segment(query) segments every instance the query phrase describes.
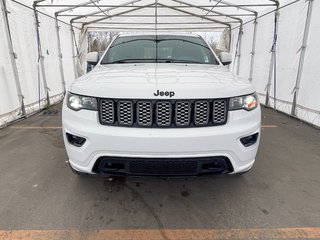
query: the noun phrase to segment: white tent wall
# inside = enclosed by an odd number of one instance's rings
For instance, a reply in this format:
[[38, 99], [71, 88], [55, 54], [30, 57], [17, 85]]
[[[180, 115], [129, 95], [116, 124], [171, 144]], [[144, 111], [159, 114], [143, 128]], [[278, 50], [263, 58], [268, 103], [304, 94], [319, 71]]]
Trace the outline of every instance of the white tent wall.
[[[0, 60], [0, 103], [1, 101], [0, 108], [0, 126], [5, 124], [7, 122], [13, 121], [17, 112], [11, 113], [20, 107], [18, 96], [15, 83], [14, 78], [13, 70], [11, 66], [9, 51], [6, 36], [5, 34], [0, 34], [0, 51], [1, 55]], [[0, 33], [5, 33], [5, 26], [4, 20], [2, 14], [0, 14]]]
[[42, 50], [42, 55], [44, 58], [44, 62], [47, 84], [48, 84], [50, 96], [54, 96], [60, 94], [64, 91], [61, 78], [60, 71], [59, 60], [60, 62], [57, 40], [56, 30], [55, 25], [55, 21], [51, 18], [44, 15], [38, 14], [39, 18], [39, 22], [40, 28], [39, 27]]
[[238, 28], [232, 31], [231, 32], [230, 50], [230, 54], [231, 53], [233, 57], [233, 61], [232, 62], [229, 66], [229, 68], [232, 72], [236, 73], [237, 71], [237, 55], [236, 57], [237, 51], [237, 47], [239, 35], [240, 28]]
[[[59, 23], [60, 35], [61, 46], [62, 56], [63, 70], [65, 83], [66, 85], [66, 89], [68, 89], [72, 83], [76, 78], [75, 73], [74, 64], [73, 60], [75, 56], [73, 55], [72, 48], [73, 48], [71, 30], [69, 25]], [[79, 30], [75, 30], [76, 33]], [[80, 39], [78, 38], [76, 37], [76, 39]]]
[[13, 43], [13, 47], [17, 57], [16, 59], [20, 81], [21, 86], [27, 113], [31, 113], [33, 110], [32, 108], [37, 106], [33, 106], [39, 99], [39, 89], [40, 91], [40, 98], [44, 98], [45, 94], [42, 82], [40, 82], [40, 86], [38, 86], [38, 73], [37, 66], [38, 58], [34, 19], [33, 12], [29, 10], [27, 10], [22, 6], [9, 1], [7, 1], [7, 7], [10, 13], [8, 17], [9, 17], [9, 22], [12, 38]]
[[[271, 48], [273, 43], [274, 21], [274, 12], [262, 18], [258, 19], [257, 26], [257, 30], [255, 54], [255, 59], [253, 67], [253, 73], [252, 82], [255, 86], [258, 93], [265, 93], [266, 87], [268, 81], [270, 60], [271, 60]], [[243, 69], [248, 69], [249, 61], [245, 62], [243, 60], [240, 69], [240, 73], [244, 78], [249, 79], [249, 71]], [[252, 39], [247, 42], [243, 40], [242, 49], [242, 54], [251, 53], [252, 51]], [[248, 24], [244, 25], [244, 35], [251, 35], [253, 31], [253, 22]], [[265, 101], [263, 94], [260, 98], [261, 102]]]
[[[252, 47], [251, 49], [253, 38], [253, 34], [254, 24], [252, 23], [247, 24], [249, 25], [244, 25], [243, 29], [242, 40], [241, 38], [241, 43], [240, 64], [239, 75], [244, 76], [248, 79], [250, 74], [250, 67], [251, 53]], [[245, 49], [244, 46], [246, 46], [246, 43], [251, 43], [248, 49]], [[248, 67], [243, 66], [241, 65], [244, 64]], [[237, 68], [237, 66], [235, 66], [235, 71]]]
[[88, 39], [88, 33], [87, 29], [84, 29], [84, 30], [78, 33], [77, 36], [78, 34], [79, 43], [78, 43], [76, 51], [77, 51], [78, 58], [76, 58], [76, 66], [77, 76], [81, 77], [84, 73], [85, 74], [87, 66], [86, 57], [88, 50], [88, 44], [89, 46]]
[[[34, 12], [30, 1], [28, 7], [13, 1], [6, 1], [6, 7], [9, 12], [8, 19], [12, 41], [14, 51], [16, 55], [16, 61], [21, 88], [27, 116], [47, 106], [46, 97], [46, 91], [38, 54], [37, 38]], [[61, 77], [59, 61], [60, 61], [56, 31], [55, 19], [38, 12], [40, 38], [42, 49], [42, 54], [44, 61], [44, 72], [49, 91], [50, 104], [56, 103], [62, 99], [64, 90]], [[0, 108], [0, 127], [4, 126], [8, 123], [21, 117], [19, 100], [17, 92], [8, 48], [6, 35], [1, 33], [0, 40], [0, 50], [1, 54], [0, 65], [0, 97], [1, 101]], [[60, 38], [63, 55], [63, 72], [67, 87], [75, 80], [75, 73], [73, 61], [71, 32], [69, 25], [59, 22], [60, 30]], [[0, 32], [4, 33], [5, 29], [4, 20], [2, 14], [0, 16]]]
[[279, 25], [277, 49], [277, 68], [276, 93], [274, 93], [274, 81], [271, 87], [271, 96], [280, 100], [276, 102], [276, 108], [279, 110], [290, 114], [292, 105], [287, 103], [292, 103], [293, 98], [292, 91], [294, 87], [297, 74], [297, 70], [299, 65], [300, 52], [299, 49], [301, 48], [306, 16], [307, 5], [305, 1], [302, 1], [283, 9], [280, 11], [279, 20]]
[[[275, 86], [273, 73], [270, 88], [270, 106], [274, 108], [274, 96], [276, 99], [276, 109], [291, 115], [293, 98], [293, 91], [296, 81], [299, 63], [300, 54], [305, 26], [307, 11], [309, 1], [300, 1], [279, 10], [278, 21], [277, 51], [276, 82]], [[307, 45], [307, 49], [302, 76], [300, 90], [298, 97], [298, 106], [297, 117], [320, 127], [319, 113], [320, 111], [320, 98], [318, 93], [320, 88], [319, 80], [320, 78], [320, 71], [316, 64], [320, 62], [318, 46], [319, 40], [319, 25], [320, 19], [319, 14], [319, 1], [314, 1], [315, 4], [311, 22], [310, 36]], [[265, 103], [266, 94], [269, 75], [271, 55], [271, 48], [273, 43], [274, 23], [275, 12], [273, 12], [258, 19], [255, 58], [252, 83], [256, 88], [259, 95], [261, 103]], [[243, 26], [243, 32], [241, 50], [241, 60], [239, 76], [249, 80], [250, 55], [252, 51], [252, 45], [253, 23], [248, 23]], [[237, 36], [239, 30], [235, 28], [232, 32], [233, 37]], [[232, 71], [236, 73], [237, 66], [235, 66]], [[269, 8], [266, 12], [273, 10]], [[235, 43], [232, 47], [235, 48]]]
[[309, 35], [304, 63], [304, 67], [302, 73], [302, 79], [299, 93], [298, 97], [297, 116], [302, 119], [318, 126], [320, 126], [320, 64], [320, 50], [319, 46], [320, 40], [320, 1], [313, 1], [313, 13], [311, 17], [311, 21]]

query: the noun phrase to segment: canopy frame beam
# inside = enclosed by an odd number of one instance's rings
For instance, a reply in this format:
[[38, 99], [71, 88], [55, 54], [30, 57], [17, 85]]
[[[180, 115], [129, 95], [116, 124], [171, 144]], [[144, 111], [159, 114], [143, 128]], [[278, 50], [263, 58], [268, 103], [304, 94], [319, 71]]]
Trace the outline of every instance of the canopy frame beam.
[[75, 6], [65, 8], [60, 10], [56, 12], [55, 11], [55, 15], [60, 15], [61, 13], [65, 13], [64, 12], [73, 10], [79, 8], [79, 6], [84, 6], [100, 1], [98, 0], [91, 0], [77, 5]]
[[[117, 27], [113, 27], [95, 26], [90, 26], [90, 25], [86, 28], [89, 29], [97, 29], [114, 30], [143, 30], [147, 31], [164, 30], [168, 30], [166, 31], [175, 30], [181, 30], [181, 28], [177, 27], [173, 27], [159, 28], [155, 29], [154, 27], [152, 28], [131, 27], [120, 27], [122, 28]], [[206, 27], [202, 28], [203, 27], [183, 27], [183, 29], [188, 30], [207, 30], [210, 28]], [[226, 29], [226, 27], [211, 27], [210, 30], [221, 30]]]
[[[235, 5], [226, 1], [220, 0], [222, 1], [218, 0], [211, 0], [218, 3], [218, 4], [220, 3], [225, 5], [223, 5], [219, 5], [215, 6], [217, 7], [221, 6], [220, 7], [224, 6], [229, 7], [240, 9], [244, 11], [250, 12], [254, 14], [258, 14], [256, 13], [258, 12], [250, 8], [249, 9], [247, 4], [247, 6], [243, 5], [242, 6], [240, 5]], [[259, 6], [258, 4], [256, 5], [251, 5], [251, 7], [254, 6], [252, 7], [256, 6], [255, 7]], [[273, 6], [272, 4], [271, 6]]]
[[251, 83], [253, 80], [253, 72], [255, 60], [256, 41], [257, 32], [258, 18], [258, 14], [256, 14], [255, 17], [253, 24], [254, 24], [253, 28], [252, 45], [250, 61], [249, 77], [248, 79]]
[[128, 10], [113, 14], [114, 15], [109, 15], [105, 17], [97, 19], [98, 20], [89, 21], [91, 22], [86, 22], [86, 23], [82, 25], [84, 26], [89, 25], [93, 23], [94, 23], [107, 19], [117, 16], [121, 16], [120, 15], [132, 12], [142, 9], [146, 8], [147, 7], [154, 6], [154, 4], [155, 3], [149, 4], [142, 6], [135, 6], [135, 8], [133, 9]]
[[161, 6], [166, 7], [170, 9], [176, 10], [176, 11], [191, 15], [197, 17], [201, 19], [203, 19], [213, 22], [221, 24], [227, 26], [229, 28], [231, 28], [231, 25], [227, 23], [223, 22], [213, 19], [200, 15], [196, 14], [174, 7], [160, 3], [157, 3]]
[[[254, 14], [255, 18], [254, 26], [253, 41], [251, 54], [250, 67], [250, 73], [249, 80], [252, 79], [253, 73], [254, 59], [255, 49], [256, 29], [257, 22], [258, 12], [254, 10], [247, 7], [237, 7], [237, 8], [250, 13]], [[238, 42], [236, 51], [235, 58], [237, 58], [237, 75], [241, 74], [240, 73], [241, 57], [242, 36], [243, 34], [243, 21], [241, 18], [241, 22], [239, 28]], [[217, 4], [224, 4], [227, 6], [233, 7], [231, 6], [234, 5], [230, 3], [222, 0], [211, 0], [217, 3], [215, 6], [215, 7], [219, 5]]]
[[[78, 17], [82, 18], [89, 17], [102, 17], [106, 15], [99, 15], [100, 11], [94, 13], [85, 15], [83, 14], [59, 14], [60, 17]], [[132, 15], [125, 15], [125, 14], [121, 16], [123, 17], [127, 17], [131, 18], [140, 17], [147, 17], [152, 18], [155, 16], [152, 14], [136, 15], [130, 14]], [[169, 15], [162, 14], [158, 14], [158, 16], [159, 18], [164, 17], [192, 17], [194, 16], [185, 15], [181, 15], [167, 14]], [[254, 14], [228, 14], [229, 17], [250, 17], [250, 16], [254, 17], [256, 15]], [[204, 16], [210, 17], [214, 17], [221, 16], [221, 14], [209, 14]], [[109, 10], [111, 9], [107, 9], [105, 11]], [[140, 1], [142, 0], [137, 0]]]
[[[69, 21], [71, 22], [75, 22], [74, 21], [82, 18], [91, 17], [95, 17], [96, 15], [96, 14], [100, 13], [100, 11], [96, 11], [85, 15], [77, 15]], [[142, 1], [140, 0], [132, 0], [134, 1], [130, 1], [122, 4], [122, 5], [126, 5], [126, 6], [131, 4], [134, 5], [132, 4]], [[116, 9], [118, 8], [105, 8], [107, 9], [103, 9], [103, 11], [107, 11], [108, 12], [112, 10]], [[103, 17], [105, 16], [104, 14]]]
[[56, 33], [58, 49], [59, 57], [59, 65], [61, 80], [63, 92], [64, 96], [66, 93], [66, 85], [64, 75], [63, 61], [63, 57], [61, 45], [60, 30], [59, 22], [58, 18], [58, 14], [56, 12], [55, 14], [55, 23]]
[[90, 0], [93, 4], [94, 5], [106, 16], [108, 16], [105, 12], [105, 11], [101, 9], [101, 7], [96, 4], [93, 0]]
[[50, 92], [49, 94], [50, 89], [49, 89], [46, 77], [46, 72], [44, 64], [44, 57], [42, 53], [42, 46], [40, 32], [40, 23], [39, 21], [37, 7], [38, 3], [45, 1], [46, 0], [36, 0], [38, 1], [34, 1], [33, 5], [34, 13], [35, 27], [37, 40], [38, 54], [38, 63], [40, 60], [40, 65], [43, 83], [46, 95], [46, 103], [49, 107], [50, 103]]
[[[207, 13], [211, 13], [210, 12], [218, 14], [221, 16], [228, 17], [232, 19], [236, 20], [241, 23], [244, 21], [240, 18], [234, 17], [229, 16], [228, 14], [224, 14], [220, 12], [215, 11], [214, 12], [212, 7], [210, 10], [205, 8], [199, 7], [195, 6], [197, 5], [190, 4], [180, 0], [172, 0], [172, 1], [183, 4], [188, 5], [188, 6], [200, 9], [204, 11], [207, 11]], [[207, 17], [207, 15], [204, 15], [204, 17]]]
[[[66, 12], [66, 11], [70, 11], [75, 9], [79, 7], [68, 7], [70, 8], [65, 8], [56, 12], [55, 13], [55, 24], [57, 41], [59, 56], [59, 66], [61, 79], [63, 92], [64, 96], [66, 93], [66, 85], [64, 75], [63, 61], [63, 57], [61, 45], [60, 31], [59, 22], [58, 18], [60, 14]], [[79, 4], [83, 6], [94, 3], [100, 1], [98, 0], [92, 0]], [[73, 28], [71, 25], [71, 29], [70, 29], [72, 37], [73, 39]], [[74, 44], [72, 39], [72, 48], [74, 48], [73, 44]], [[73, 58], [74, 56], [74, 49], [73, 51]], [[74, 66], [75, 68], [75, 63]]]
[[[237, 8], [256, 7], [267, 7], [276, 6], [273, 4], [234, 4], [230, 4], [228, 5], [217, 5], [216, 8], [228, 8], [232, 7]], [[97, 7], [93, 5], [82, 6], [76, 5], [53, 5], [48, 5], [44, 4], [42, 5], [38, 5], [38, 7], [51, 8], [58, 7], [56, 8], [67, 7], [72, 7], [81, 8], [79, 7], [86, 8], [90, 8], [95, 7], [93, 8]], [[100, 5], [97, 6], [101, 7], [119, 7], [126, 8], [123, 6], [116, 5], [108, 4], [110, 5], [104, 4]], [[198, 7], [210, 8], [213, 6], [211, 5], [199, 5]], [[172, 5], [172, 7], [181, 8], [190, 8], [187, 6], [176, 6]], [[217, 0], [212, 0], [215, 1]], [[138, 5], [137, 7], [139, 7]]]
[[265, 89], [266, 91], [266, 95], [265, 104], [266, 106], [270, 106], [270, 93], [272, 82], [272, 77], [274, 81], [274, 98], [273, 96], [274, 102], [274, 109], [276, 109], [276, 93], [277, 73], [277, 68], [276, 70], [277, 62], [277, 46], [278, 34], [279, 14], [279, 4], [278, 0], [275, 0], [276, 5], [276, 9], [274, 17], [274, 24], [273, 43], [271, 49], [271, 55], [269, 71], [268, 82]]
[[[142, 23], [138, 22], [98, 22], [94, 24], [100, 24], [121, 25], [151, 25], [156, 23], [154, 22], [146, 22]], [[196, 25], [209, 24], [216, 24], [216, 22], [213, 22], [209, 21], [211, 22], [183, 22], [171, 23], [173, 22], [167, 23], [164, 22], [160, 23], [159, 22], [156, 24], [161, 25], [171, 25], [169, 24], [178, 25], [188, 25], [192, 24]], [[238, 23], [238, 21], [233, 21], [229, 22], [223, 22], [227, 24]], [[87, 22], [75, 21], [77, 22], [73, 22], [73, 23], [84, 24]]]

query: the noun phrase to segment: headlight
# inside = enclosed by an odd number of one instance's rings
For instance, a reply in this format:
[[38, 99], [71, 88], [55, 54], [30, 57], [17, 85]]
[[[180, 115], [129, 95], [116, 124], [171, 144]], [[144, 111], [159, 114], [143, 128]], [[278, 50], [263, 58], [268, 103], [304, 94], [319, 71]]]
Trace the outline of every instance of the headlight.
[[67, 98], [67, 106], [71, 109], [77, 111], [82, 109], [91, 110], [97, 110], [97, 102], [96, 98], [84, 96], [76, 95], [77, 94], [68, 93]]
[[231, 98], [229, 104], [229, 110], [235, 110], [244, 109], [248, 111], [250, 111], [254, 109], [258, 106], [258, 101], [257, 96], [256, 94], [252, 94], [250, 95], [235, 97]]

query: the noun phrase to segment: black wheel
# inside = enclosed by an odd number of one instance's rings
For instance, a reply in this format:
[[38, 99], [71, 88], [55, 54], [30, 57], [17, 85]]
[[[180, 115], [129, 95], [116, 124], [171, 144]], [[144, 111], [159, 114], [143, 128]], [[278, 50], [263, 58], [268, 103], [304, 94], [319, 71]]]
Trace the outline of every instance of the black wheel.
[[77, 171], [74, 169], [72, 167], [69, 162], [69, 166], [72, 172], [77, 175], [83, 177], [88, 176], [88, 174], [86, 173], [81, 172]]

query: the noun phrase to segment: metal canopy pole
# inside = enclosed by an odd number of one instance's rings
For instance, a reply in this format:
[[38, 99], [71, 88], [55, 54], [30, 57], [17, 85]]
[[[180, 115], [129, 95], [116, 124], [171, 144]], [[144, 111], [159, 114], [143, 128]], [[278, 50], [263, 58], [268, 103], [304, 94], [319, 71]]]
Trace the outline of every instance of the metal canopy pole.
[[57, 41], [59, 56], [59, 64], [61, 79], [63, 92], [64, 96], [66, 92], [66, 85], [64, 75], [63, 62], [62, 58], [63, 58], [61, 46], [60, 33], [60, 29], [58, 21], [58, 15], [59, 14], [55, 13], [55, 23], [56, 31]]
[[291, 114], [294, 116], [298, 115], [297, 114], [297, 103], [298, 95], [300, 87], [301, 80], [304, 62], [305, 55], [306, 51], [309, 33], [310, 26], [312, 13], [313, 1], [314, 0], [307, 0], [308, 2], [308, 7], [305, 25], [304, 33], [303, 38], [302, 45], [300, 49], [300, 54], [299, 65], [296, 79], [296, 83], [294, 88], [292, 92], [294, 94], [292, 108]]
[[[103, 17], [106, 15], [98, 14], [84, 14], [81, 15], [77, 14], [59, 14], [60, 17], [78, 17], [82, 18], [86, 17]], [[162, 17], [169, 18], [191, 17], [194, 17], [190, 15], [181, 15], [169, 14], [171, 15], [165, 14], [158, 14], [158, 18]], [[136, 15], [130, 14], [132, 15], [125, 15], [125, 14], [121, 17], [132, 18], [140, 17], [153, 18], [154, 16], [155, 15], [147, 14], [140, 15]], [[252, 14], [228, 14], [228, 17], [253, 17], [256, 15]], [[210, 17], [214, 17], [221, 16], [221, 14], [208, 14], [204, 16]], [[109, 8], [110, 9], [106, 9], [103, 11], [107, 11], [111, 9]], [[99, 11], [95, 13], [100, 13], [100, 11]]]
[[[177, 0], [172, 0], [172, 1], [182, 4], [184, 4], [191, 7], [197, 8], [204, 11], [208, 11], [206, 12], [208, 13], [203, 16], [209, 17], [208, 16], [207, 14], [212, 13], [214, 13], [220, 16], [228, 17], [232, 19], [236, 20], [241, 23], [242, 21], [242, 19], [237, 17], [228, 15], [229, 14], [224, 14], [220, 12], [214, 11], [213, 8], [217, 6], [212, 7], [210, 10], [205, 8], [199, 7], [195, 5], [190, 4], [183, 1]], [[230, 23], [235, 23], [233, 22], [227, 22]]]
[[265, 104], [266, 106], [270, 106], [270, 90], [271, 86], [272, 78], [274, 79], [274, 109], [276, 109], [276, 82], [277, 78], [276, 65], [277, 67], [276, 58], [276, 50], [278, 34], [278, 30], [279, 6], [279, 2], [277, 1], [276, 3], [277, 7], [275, 12], [274, 25], [274, 31], [273, 42], [271, 50], [271, 57], [269, 71], [268, 82], [265, 89], [267, 91], [266, 94]]
[[[59, 63], [61, 79], [62, 83], [63, 93], [65, 96], [66, 92], [66, 85], [64, 75], [63, 62], [62, 58], [63, 58], [61, 46], [60, 31], [60, 29], [58, 21], [58, 16], [62, 13], [67, 12], [65, 11], [70, 11], [77, 8], [78, 7], [68, 7], [70, 8], [65, 8], [59, 11], [55, 12], [55, 24], [56, 28], [57, 42], [59, 54]], [[80, 4], [82, 5], [86, 5], [97, 2], [99, 0], [90, 0], [90, 1]], [[73, 28], [71, 24], [71, 33], [73, 32]], [[73, 45], [73, 42], [72, 43]], [[74, 54], [74, 51], [73, 52]]]
[[101, 18], [98, 19], [93, 21], [87, 22], [84, 24], [83, 24], [84, 26], [87, 25], [98, 22], [103, 20], [112, 18], [113, 17], [120, 16], [120, 15], [132, 12], [148, 7], [155, 5], [153, 4], [154, 3], [142, 6], [137, 6], [133, 9], [128, 10], [120, 12], [115, 14], [109, 15], [105, 17]]
[[[155, 25], [155, 22], [142, 22], [144, 23], [138, 22], [114, 22], [108, 21], [110, 22], [98, 22], [94, 24], [103, 25], [141, 25]], [[179, 25], [191, 25], [204, 25], [208, 24], [209, 25], [216, 24], [216, 22], [183, 22], [171, 23], [165, 22], [159, 23], [158, 21], [157, 25], [168, 25], [172, 24]], [[87, 22], [81, 21], [77, 21], [73, 23], [85, 24]], [[238, 23], [240, 22], [233, 21], [231, 22], [223, 22], [228, 24], [233, 23]]]
[[[225, 5], [217, 5], [214, 7], [231, 7], [243, 10], [249, 12], [254, 13], [252, 14], [257, 14], [257, 12], [249, 8], [248, 7], [247, 9], [248, 5], [237, 5], [230, 3], [226, 1], [220, 0], [210, 0], [213, 1], [219, 4], [220, 3]], [[254, 7], [261, 6], [259, 5], [253, 5], [255, 4], [249, 6]]]
[[240, 68], [241, 60], [240, 62], [241, 54], [241, 49], [242, 41], [243, 29], [243, 25], [242, 22], [239, 29], [238, 42], [238, 47], [236, 56], [237, 60], [237, 73], [238, 77], [240, 73]]
[[158, 0], [155, 0], [155, 28], [157, 32], [158, 22]]
[[43, 80], [44, 88], [46, 93], [46, 97], [47, 105], [50, 105], [50, 98], [49, 94], [50, 88], [49, 90], [46, 78], [44, 62], [44, 57], [42, 54], [42, 49], [40, 36], [39, 25], [40, 23], [38, 19], [38, 13], [36, 9], [38, 3], [43, 1], [45, 0], [37, 0], [39, 1], [34, 1], [33, 7], [34, 11], [35, 25], [37, 39], [38, 51], [38, 57], [39, 57], [38, 61], [40, 60], [41, 71]]
[[[72, 22], [73, 21], [70, 21], [70, 25], [71, 41], [72, 51], [72, 55], [74, 66], [75, 78], [78, 78], [79, 77], [77, 69], [77, 65], [76, 58], [78, 58], [79, 54], [78, 48], [77, 48], [75, 36], [73, 27]], [[77, 54], [75, 54], [75, 49], [74, 49], [76, 46]]]
[[253, 37], [252, 48], [251, 52], [250, 67], [249, 77], [249, 81], [252, 81], [253, 79], [253, 72], [255, 56], [256, 41], [257, 29], [258, 20], [257, 22], [258, 13], [257, 15], [256, 13], [255, 18], [255, 19], [253, 23], [254, 24]]
[[102, 12], [105, 16], [109, 16], [103, 11], [105, 10], [103, 10], [92, 0], [90, 1]]
[[[231, 4], [230, 2], [230, 5], [219, 5], [215, 7], [218, 8], [226, 8], [233, 7], [237, 8], [254, 7], [267, 7], [274, 6], [274, 4]], [[73, 7], [92, 8], [92, 7], [96, 8], [96, 6], [94, 5], [81, 6], [77, 5], [69, 5], [71, 4], [63, 5], [50, 5], [44, 4], [42, 5], [38, 5], [38, 7], [54, 8], [55, 7], [61, 8], [62, 7]], [[100, 7], [124, 7], [125, 9], [125, 6], [121, 6], [113, 4], [108, 4], [110, 5], [104, 4], [98, 5]], [[213, 6], [211, 5], [199, 5], [199, 7], [211, 8]], [[172, 5], [172, 7], [181, 8], [190, 8], [186, 6], [181, 6], [175, 5], [177, 6]], [[139, 7], [141, 6], [136, 6]], [[152, 7], [147, 7], [150, 8]], [[164, 7], [159, 7], [162, 8]]]
[[[120, 27], [122, 28], [117, 27], [93, 26], [89, 26], [88, 29], [96, 29], [113, 30], [117, 31], [119, 30], [123, 31], [132, 30], [136, 31], [137, 30], [141, 30], [146, 31], [151, 30], [149, 31], [154, 31], [157, 29], [153, 27], [148, 28], [136, 27]], [[208, 30], [208, 27], [200, 28], [202, 27], [183, 27], [183, 29], [188, 30]], [[167, 28], [169, 27], [161, 28], [158, 27], [157, 30], [162, 30], [166, 31], [173, 30], [181, 30], [181, 27], [173, 27]], [[226, 29], [226, 27], [210, 27], [210, 29], [221, 30]]]
[[[82, 19], [80, 18], [94, 17], [98, 17], [102, 16], [105, 17], [105, 15], [99, 15], [97, 14], [102, 12], [100, 10], [98, 11], [92, 12], [88, 14], [80, 15], [74, 15], [74, 18], [71, 19], [71, 22], [75, 23], [75, 20]], [[140, 0], [132, 0], [134, 1], [127, 2], [123, 4], [120, 4], [124, 6], [133, 5], [135, 3], [142, 1]], [[108, 8], [102, 10], [108, 12], [111, 10], [118, 9], [115, 7], [113, 8]], [[65, 16], [73, 16], [71, 15], [64, 15]], [[60, 16], [64, 16], [62, 15], [60, 15]], [[153, 15], [152, 16], [153, 18]]]
[[[117, 16], [121, 15], [125, 13], [128, 13], [136, 11], [140, 9], [143, 9], [144, 7], [153, 5], [154, 4], [151, 4], [143, 6], [136, 7], [136, 8], [124, 11], [111, 15], [107, 15], [106, 17], [100, 18], [96, 20], [84, 23], [83, 26], [85, 26], [94, 23]], [[79, 53], [78, 49], [76, 45], [76, 40], [74, 39], [73, 22], [75, 19], [79, 19], [83, 17], [77, 17], [70, 20], [71, 29], [72, 39], [73, 52], [74, 58], [74, 62], [76, 74], [77, 77], [78, 75], [76, 68], [77, 69], [76, 59], [75, 59], [76, 57], [79, 58]], [[133, 4], [136, 2], [141, 1], [139, 0], [136, 0], [129, 2], [123, 4], [118, 6], [130, 5], [128, 4]], [[76, 46], [77, 50], [77, 56], [75, 56], [74, 51], [74, 46]], [[112, 9], [108, 9], [104, 11], [107, 11], [112, 10]], [[112, 8], [115, 9], [118, 7], [114, 7], [116, 8]], [[100, 8], [99, 11], [100, 12], [101, 12]], [[93, 14], [95, 14], [94, 12]]]
[[[237, 57], [237, 75], [241, 74], [240, 73], [241, 57], [242, 36], [243, 34], [243, 21], [241, 18], [240, 21], [238, 40], [237, 47], [235, 56], [235, 60]], [[246, 7], [248, 6], [243, 6], [237, 5], [236, 9], [237, 8], [247, 12], [253, 13], [256, 21], [258, 14], [256, 11], [249, 8]], [[222, 6], [217, 4], [223, 4], [228, 7], [235, 7], [234, 4], [230, 3], [226, 1], [220, 0], [211, 0], [217, 3], [215, 6], [215, 7]], [[252, 54], [251, 60], [250, 71], [250, 75], [252, 71], [253, 73], [253, 68], [252, 70], [253, 64], [253, 56]], [[256, 25], [254, 28], [254, 36], [253, 34], [254, 41], [255, 43], [256, 31]], [[253, 48], [252, 53], [254, 54], [255, 45]]]
[[81, 6], [85, 6], [93, 3], [94, 5], [96, 1], [97, 2], [101, 0], [91, 0], [86, 2], [85, 2], [74, 6], [65, 8], [60, 10], [55, 13], [58, 15], [59, 15], [64, 12], [70, 11], [80, 7]]
[[5, 0], [0, 0], [1, 8], [3, 16], [5, 28], [5, 32], [6, 34], [9, 51], [14, 77], [15, 81], [16, 89], [18, 95], [20, 106], [20, 113], [18, 113], [22, 116], [25, 116], [26, 114], [24, 103], [24, 96], [23, 96], [19, 77], [17, 65], [16, 60], [17, 57], [14, 51], [13, 46], [9, 23], [8, 18], [8, 11], [6, 8], [6, 4]]

